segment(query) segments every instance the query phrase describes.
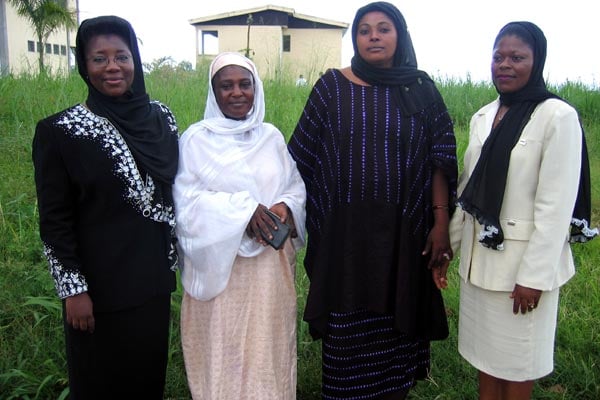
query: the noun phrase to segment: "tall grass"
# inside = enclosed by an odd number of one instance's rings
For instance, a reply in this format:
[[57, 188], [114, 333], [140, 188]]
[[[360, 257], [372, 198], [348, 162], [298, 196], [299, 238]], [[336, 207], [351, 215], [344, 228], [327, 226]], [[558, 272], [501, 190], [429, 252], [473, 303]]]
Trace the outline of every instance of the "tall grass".
[[[56, 297], [38, 237], [36, 202], [31, 159], [31, 142], [35, 125], [38, 120], [85, 99], [86, 89], [80, 78], [76, 75], [57, 79], [25, 76], [0, 78], [0, 239], [0, 399], [64, 399], [68, 394], [60, 303]], [[573, 246], [578, 273], [561, 291], [554, 373], [536, 383], [534, 399], [600, 400], [600, 239], [588, 244]], [[444, 292], [450, 327], [450, 336], [447, 340], [433, 343], [431, 378], [417, 385], [409, 399], [476, 399], [476, 371], [461, 359], [456, 350], [458, 311], [458, 279], [454, 268], [450, 274], [451, 287]], [[147, 88], [152, 97], [169, 105], [176, 116], [181, 131], [201, 118], [205, 105], [207, 72], [205, 65], [196, 72], [156, 70], [147, 76]], [[593, 221], [600, 222], [600, 94], [580, 84], [569, 82], [553, 89], [578, 109], [586, 130], [593, 181]], [[302, 264], [303, 252], [298, 255], [297, 279], [299, 320], [298, 329], [298, 398], [304, 400], [320, 399], [320, 343], [311, 340], [306, 324], [301, 321], [308, 283]], [[497, 95], [490, 84], [467, 81], [439, 81], [438, 85], [455, 123], [459, 157], [465, 152], [470, 116], [482, 105]], [[265, 82], [267, 108], [266, 120], [275, 124], [289, 137], [299, 117], [310, 90], [279, 82]], [[170, 399], [189, 399], [179, 337], [179, 307], [182, 292], [180, 286], [171, 301], [173, 312], [166, 395]]]

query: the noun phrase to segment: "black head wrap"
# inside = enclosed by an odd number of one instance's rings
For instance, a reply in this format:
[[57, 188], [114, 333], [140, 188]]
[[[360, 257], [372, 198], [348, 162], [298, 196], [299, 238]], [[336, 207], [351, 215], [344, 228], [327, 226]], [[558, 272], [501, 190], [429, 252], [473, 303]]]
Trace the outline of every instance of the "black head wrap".
[[[142, 64], [135, 33], [129, 22], [116, 16], [103, 16], [82, 21], [76, 39], [76, 59], [79, 72], [88, 87], [87, 107], [97, 115], [107, 118], [121, 134], [128, 146], [140, 169], [144, 171], [157, 180], [166, 183], [172, 183], [177, 172], [178, 156], [177, 136], [173, 135], [161, 111], [155, 106], [151, 105], [149, 97], [146, 92]], [[86, 47], [92, 38], [99, 35], [112, 35], [118, 35], [127, 45], [132, 55], [134, 66], [134, 79], [130, 90], [125, 99], [121, 98], [117, 99], [100, 93], [91, 83], [88, 76], [87, 67]]]
[[[352, 26], [352, 36], [354, 55], [351, 61], [351, 69], [357, 77], [372, 85], [378, 85], [391, 86], [403, 116], [415, 114], [435, 102], [444, 103], [432, 79], [423, 71], [417, 69], [417, 61], [411, 38], [404, 18], [400, 12], [394, 5], [387, 2], [374, 2], [364, 6], [357, 11]], [[397, 34], [397, 44], [392, 68], [378, 68], [368, 63], [360, 56], [357, 46], [357, 35], [359, 22], [364, 15], [376, 11], [384, 13], [393, 21]]]
[[[537, 105], [548, 98], [561, 98], [547, 90], [543, 75], [547, 46], [546, 38], [540, 28], [531, 22], [520, 21], [508, 23], [500, 30], [494, 42], [494, 49], [502, 38], [512, 35], [517, 36], [531, 48], [533, 53], [533, 65], [529, 80], [522, 89], [511, 93], [500, 93], [500, 103], [510, 107], [504, 117], [491, 132], [483, 145], [480, 156], [469, 181], [458, 201], [463, 209], [474, 216], [484, 229], [479, 241], [485, 246], [497, 250], [502, 250], [504, 238], [499, 219], [505, 188], [511, 152]], [[592, 238], [599, 233], [589, 228], [591, 209], [589, 166], [585, 137], [582, 130], [582, 161], [579, 191], [571, 226], [571, 240], [583, 242]]]

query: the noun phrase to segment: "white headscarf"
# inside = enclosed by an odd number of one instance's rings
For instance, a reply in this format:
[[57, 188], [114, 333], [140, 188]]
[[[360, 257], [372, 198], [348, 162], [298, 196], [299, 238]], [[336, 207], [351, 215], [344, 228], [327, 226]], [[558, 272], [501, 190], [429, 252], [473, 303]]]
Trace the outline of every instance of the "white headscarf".
[[225, 52], [219, 54], [212, 62], [209, 69], [209, 81], [210, 83], [218, 71], [226, 66], [236, 65], [246, 69], [251, 72], [254, 80], [254, 105], [244, 120], [235, 120], [226, 118], [218, 105], [212, 85], [210, 85], [204, 116], [204, 120], [198, 124], [213, 132], [221, 134], [236, 134], [248, 131], [254, 128], [260, 127], [263, 123], [265, 111], [265, 106], [263, 85], [256, 69], [255, 65], [252, 61], [238, 53], [232, 52]]
[[254, 257], [266, 249], [245, 234], [245, 229], [259, 203], [268, 206], [284, 201], [292, 212], [299, 237], [292, 241], [296, 248], [304, 246], [304, 230], [306, 193], [304, 184], [290, 155], [281, 132], [271, 124], [263, 122], [265, 108], [263, 87], [253, 62], [237, 53], [222, 53], [210, 64], [209, 83], [220, 69], [229, 65], [238, 65], [250, 71], [254, 79], [254, 103], [245, 120], [234, 120], [226, 117], [219, 107], [211, 84], [209, 88], [204, 120], [191, 125], [182, 135], [179, 142], [180, 149], [179, 168], [173, 191], [176, 209], [176, 229], [183, 258], [182, 284], [185, 290], [194, 297], [201, 300], [208, 300], [218, 295], [227, 285], [233, 264], [237, 256]]

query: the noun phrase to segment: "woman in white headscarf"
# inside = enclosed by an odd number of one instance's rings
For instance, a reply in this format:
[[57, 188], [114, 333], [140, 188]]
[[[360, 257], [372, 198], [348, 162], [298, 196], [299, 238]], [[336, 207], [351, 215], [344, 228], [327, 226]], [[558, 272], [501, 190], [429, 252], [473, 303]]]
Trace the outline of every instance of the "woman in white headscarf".
[[[182, 282], [185, 290], [181, 311], [181, 335], [188, 382], [194, 399], [294, 399], [296, 390], [296, 296], [294, 283], [296, 250], [304, 245], [305, 202], [306, 198], [305, 186], [289, 153], [282, 133], [274, 125], [263, 122], [265, 107], [262, 83], [252, 61], [237, 53], [221, 53], [212, 62], [209, 73], [209, 90], [204, 119], [190, 126], [180, 138], [180, 162], [174, 188], [178, 238], [183, 257]], [[267, 244], [275, 225], [265, 210], [270, 210], [291, 228], [291, 236], [279, 251]]]

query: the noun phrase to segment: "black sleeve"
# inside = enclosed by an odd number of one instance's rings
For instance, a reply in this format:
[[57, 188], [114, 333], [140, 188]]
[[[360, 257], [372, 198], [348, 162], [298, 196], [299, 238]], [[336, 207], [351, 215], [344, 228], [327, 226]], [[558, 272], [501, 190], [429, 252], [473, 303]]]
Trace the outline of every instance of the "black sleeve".
[[56, 289], [60, 298], [71, 296], [87, 291], [87, 283], [85, 278], [82, 274], [80, 261], [77, 255], [77, 241], [75, 229], [76, 208], [75, 203], [75, 189], [70, 179], [60, 148], [60, 140], [63, 134], [58, 128], [53, 127], [50, 121], [42, 120], [37, 124], [32, 146], [32, 151], [39, 217], [40, 236], [44, 245], [44, 252], [48, 260], [51, 274], [55, 282]]

